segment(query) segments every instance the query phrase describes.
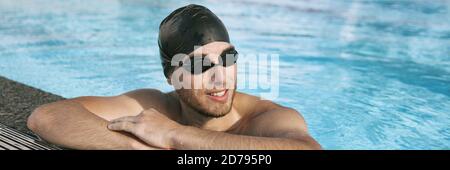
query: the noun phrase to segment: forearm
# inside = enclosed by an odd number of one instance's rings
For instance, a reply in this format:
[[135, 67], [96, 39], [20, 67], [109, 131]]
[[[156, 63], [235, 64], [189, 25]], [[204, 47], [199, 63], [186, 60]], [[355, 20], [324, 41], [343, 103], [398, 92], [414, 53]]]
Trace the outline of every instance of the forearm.
[[184, 126], [178, 130], [174, 131], [171, 136], [173, 142], [172, 145], [174, 149], [218, 149], [255, 150], [262, 149], [266, 150], [289, 149], [321, 149], [314, 146], [316, 146], [314, 142], [307, 139], [279, 138], [250, 136], [232, 134], [228, 133], [205, 130], [190, 126]]
[[107, 129], [107, 121], [90, 112], [80, 104], [70, 101], [64, 101], [66, 102], [61, 102], [56, 106], [49, 105], [37, 110], [30, 116], [29, 121], [33, 121], [33, 123], [29, 123], [31, 129], [43, 138], [48, 141], [64, 147], [76, 149], [132, 149], [134, 144], [135, 146], [141, 144], [137, 140], [130, 136], [118, 132], [114, 132]]

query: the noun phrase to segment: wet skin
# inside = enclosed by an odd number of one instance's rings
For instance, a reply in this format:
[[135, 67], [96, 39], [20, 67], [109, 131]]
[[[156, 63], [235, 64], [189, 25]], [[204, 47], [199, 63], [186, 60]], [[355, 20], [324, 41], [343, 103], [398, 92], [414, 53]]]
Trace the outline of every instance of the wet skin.
[[[105, 97], [87, 96], [70, 99], [44, 105], [36, 109], [29, 118], [28, 127], [46, 140], [65, 147], [77, 149], [321, 149], [320, 145], [308, 134], [306, 123], [300, 113], [294, 109], [282, 106], [270, 101], [236, 91], [237, 63], [226, 67], [218, 65], [200, 74], [192, 74], [181, 66], [174, 71], [187, 76], [192, 81], [184, 81], [180, 84], [188, 82], [192, 86], [196, 83], [212, 88], [188, 89], [177, 89], [171, 92], [165, 93], [155, 89], [141, 89], [125, 93], [118, 96]], [[214, 64], [219, 63], [219, 54], [234, 47], [230, 44], [225, 42], [215, 42], [204, 45], [189, 55], [206, 57]], [[168, 77], [168, 83], [174, 86], [179, 83]]]

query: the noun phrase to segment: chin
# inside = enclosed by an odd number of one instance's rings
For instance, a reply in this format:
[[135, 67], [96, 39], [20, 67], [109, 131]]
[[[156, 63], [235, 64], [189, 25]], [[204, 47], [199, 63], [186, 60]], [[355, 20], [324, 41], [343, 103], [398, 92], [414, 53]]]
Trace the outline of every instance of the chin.
[[206, 95], [202, 92], [198, 91], [184, 90], [179, 90], [177, 91], [180, 97], [184, 102], [192, 108], [197, 111], [204, 116], [218, 118], [222, 117], [226, 115], [231, 111], [232, 107], [232, 103], [234, 96], [234, 90], [229, 90], [230, 94], [227, 94], [229, 98], [224, 102], [217, 102], [212, 100]]
[[177, 90], [177, 92], [180, 97], [182, 101], [201, 114], [208, 117], [220, 118], [226, 115], [231, 111], [235, 90], [231, 89], [227, 89], [226, 96], [227, 94], [227, 96], [226, 100], [222, 101], [215, 100], [207, 93], [201, 90]]
[[231, 110], [231, 106], [223, 106], [223, 108], [211, 110], [205, 112], [201, 112], [202, 114], [206, 116], [211, 117], [219, 118], [224, 116], [228, 114]]
[[224, 103], [222, 103], [212, 102], [208, 99], [204, 100], [201, 100], [204, 102], [200, 102], [198, 103], [202, 103], [193, 109], [196, 109], [200, 113], [205, 116], [218, 118], [226, 115], [230, 112], [232, 108], [231, 99], [228, 101]]
[[200, 112], [201, 114], [207, 117], [218, 118], [224, 117], [224, 116], [228, 114], [229, 113], [218, 113], [204, 112]]

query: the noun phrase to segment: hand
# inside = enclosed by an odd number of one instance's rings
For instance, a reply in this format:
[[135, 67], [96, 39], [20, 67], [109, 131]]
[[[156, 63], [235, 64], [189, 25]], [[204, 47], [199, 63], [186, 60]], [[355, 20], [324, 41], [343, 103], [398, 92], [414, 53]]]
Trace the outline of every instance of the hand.
[[155, 109], [151, 108], [142, 112], [136, 116], [132, 116], [122, 117], [111, 121], [108, 125], [108, 129], [116, 131], [123, 131], [128, 132], [134, 135], [143, 141], [152, 146], [162, 148], [171, 149], [173, 145], [172, 136], [175, 130], [183, 126], [165, 116]]

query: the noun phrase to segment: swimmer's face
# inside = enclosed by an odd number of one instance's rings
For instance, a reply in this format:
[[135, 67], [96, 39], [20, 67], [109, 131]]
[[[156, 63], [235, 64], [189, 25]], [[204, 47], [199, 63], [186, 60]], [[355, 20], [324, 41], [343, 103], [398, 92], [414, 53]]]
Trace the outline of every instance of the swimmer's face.
[[[189, 84], [191, 88], [183, 88], [175, 90], [183, 102], [206, 116], [215, 117], [221, 117], [230, 112], [235, 92], [237, 79], [237, 67], [235, 63], [234, 47], [230, 44], [225, 42], [213, 42], [198, 48], [188, 56], [195, 59], [190, 61], [194, 62], [196, 72], [191, 72], [189, 68], [178, 67], [174, 72], [182, 73], [184, 75], [181, 79], [185, 80], [186, 78], [191, 81], [182, 81], [185, 85]], [[202, 60], [194, 60], [204, 57], [203, 63], [203, 67], [197, 67], [197, 63], [199, 66]], [[208, 66], [216, 65], [213, 67], [208, 67]], [[226, 64], [220, 64], [226, 62]]]

